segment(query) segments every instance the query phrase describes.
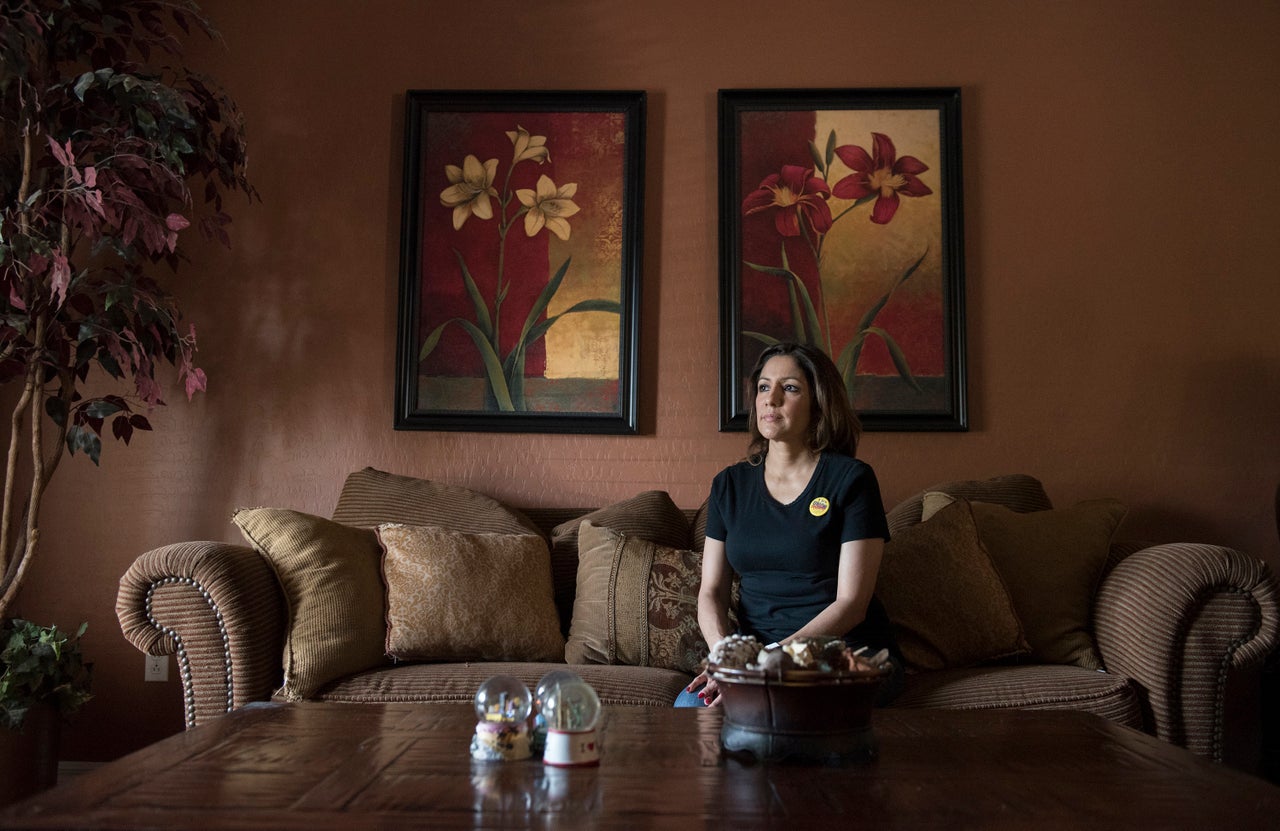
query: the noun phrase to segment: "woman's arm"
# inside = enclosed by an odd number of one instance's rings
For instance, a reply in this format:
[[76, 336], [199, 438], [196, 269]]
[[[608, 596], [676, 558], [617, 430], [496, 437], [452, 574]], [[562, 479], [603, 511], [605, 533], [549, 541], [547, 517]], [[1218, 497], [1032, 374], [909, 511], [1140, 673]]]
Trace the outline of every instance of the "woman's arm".
[[[732, 579], [732, 573], [728, 565], [723, 542], [709, 537], [705, 540], [702, 565], [702, 574], [698, 599], [698, 622], [704, 638], [710, 647], [731, 633], [728, 616]], [[704, 670], [685, 688], [688, 693], [703, 688], [699, 694], [707, 706], [717, 706], [719, 702], [718, 684]]]
[[702, 563], [701, 580], [698, 597], [698, 620], [701, 632], [709, 647], [732, 633], [728, 615], [732, 578], [732, 573], [727, 561], [724, 542], [708, 537], [705, 541]]
[[837, 598], [801, 628], [782, 642], [786, 642], [798, 637], [843, 636], [864, 620], [873, 594], [884, 549], [884, 540], [873, 538], [845, 542], [841, 545], [837, 577]]

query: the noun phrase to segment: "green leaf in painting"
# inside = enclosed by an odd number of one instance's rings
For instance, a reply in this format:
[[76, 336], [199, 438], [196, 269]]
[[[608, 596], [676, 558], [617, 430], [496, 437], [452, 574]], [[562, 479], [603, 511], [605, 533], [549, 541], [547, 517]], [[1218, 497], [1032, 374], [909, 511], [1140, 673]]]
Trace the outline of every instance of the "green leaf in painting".
[[743, 330], [742, 335], [757, 341], [767, 346], [771, 346], [780, 342], [778, 339], [763, 333], [747, 330]]
[[452, 320], [446, 321], [435, 328], [427, 337], [424, 341], [418, 356], [418, 361], [422, 362], [433, 352], [438, 343], [445, 328]]
[[621, 314], [621, 304], [616, 301], [612, 301], [600, 299], [581, 301], [560, 314], [549, 318], [541, 322], [530, 330], [528, 343], [532, 344], [545, 335], [551, 326], [566, 315], [584, 312], [601, 312]]
[[551, 301], [558, 290], [566, 274], [571, 262], [571, 257], [565, 260], [545, 286], [532, 306], [525, 320], [517, 346], [522, 350], [526, 347], [531, 329], [544, 314]]
[[878, 315], [888, 302], [894, 291], [913, 275], [928, 254], [928, 247], [914, 263], [909, 266], [884, 295], [879, 298], [877, 302], [870, 307], [859, 323], [858, 330], [862, 331], [871, 326]]
[[900, 376], [914, 389], [918, 392], [922, 390], [911, 371], [905, 354], [894, 338], [886, 331], [878, 327], [870, 327], [867, 331], [880, 337], [889, 351], [892, 360]]
[[793, 277], [789, 269], [781, 267], [767, 266], [744, 261], [745, 265], [758, 272], [779, 276]]
[[463, 319], [455, 319], [470, 335], [480, 354], [486, 370], [487, 379], [499, 409], [505, 412], [515, 412], [515, 407], [512, 401], [503, 371], [502, 363], [486, 336], [475, 324]]
[[460, 252], [455, 249], [454, 252], [459, 264], [467, 293], [472, 302], [478, 325], [485, 338], [491, 342], [493, 338], [493, 325], [488, 308]]
[[811, 139], [808, 143], [808, 145], [811, 156], [819, 173], [826, 173], [826, 165], [822, 153]]

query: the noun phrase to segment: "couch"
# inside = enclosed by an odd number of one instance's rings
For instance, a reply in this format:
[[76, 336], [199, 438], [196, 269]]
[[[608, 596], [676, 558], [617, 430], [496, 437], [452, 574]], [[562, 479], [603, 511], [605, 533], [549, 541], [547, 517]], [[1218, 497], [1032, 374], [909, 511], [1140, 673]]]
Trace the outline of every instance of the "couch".
[[[275, 698], [345, 702], [470, 700], [485, 678], [505, 672], [531, 685], [564, 662], [595, 687], [604, 703], [669, 706], [705, 654], [693, 617], [705, 508], [677, 508], [664, 492], [654, 490], [603, 508], [512, 508], [466, 488], [366, 468], [348, 476], [331, 519], [274, 508], [243, 509], [234, 516], [247, 544], [206, 541], [167, 545], [139, 556], [120, 580], [116, 612], [126, 638], [145, 654], [176, 655], [188, 728], [255, 701]], [[1057, 509], [1034, 477], [1017, 475], [937, 485], [890, 509], [891, 530], [878, 591], [895, 623], [909, 669], [904, 690], [892, 706], [951, 708], [1063, 708], [1089, 711], [1220, 761], [1225, 754], [1231, 680], [1262, 663], [1280, 641], [1280, 586], [1264, 562], [1241, 552], [1209, 544], [1140, 544], [1115, 538], [1125, 508], [1108, 499]]]

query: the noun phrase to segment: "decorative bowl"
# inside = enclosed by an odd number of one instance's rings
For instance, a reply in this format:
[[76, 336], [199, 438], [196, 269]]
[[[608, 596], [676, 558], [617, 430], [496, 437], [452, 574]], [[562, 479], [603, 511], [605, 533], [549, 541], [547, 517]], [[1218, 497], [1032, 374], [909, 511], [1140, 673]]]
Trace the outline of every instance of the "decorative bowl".
[[891, 670], [887, 666], [866, 670], [843, 670], [827, 671], [800, 669], [774, 671], [728, 668], [713, 665], [708, 667], [720, 690], [723, 713], [721, 741], [725, 754], [767, 762], [840, 765], [873, 761], [878, 750], [871, 724], [872, 709], [877, 691]]

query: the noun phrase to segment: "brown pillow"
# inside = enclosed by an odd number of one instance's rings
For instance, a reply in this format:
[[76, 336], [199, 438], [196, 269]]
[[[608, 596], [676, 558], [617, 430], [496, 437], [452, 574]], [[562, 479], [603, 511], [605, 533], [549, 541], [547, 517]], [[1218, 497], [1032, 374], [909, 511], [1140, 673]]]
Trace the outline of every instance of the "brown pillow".
[[440, 527], [467, 533], [532, 534], [542, 536], [537, 526], [523, 514], [490, 497], [464, 487], [389, 473], [369, 467], [348, 475], [333, 515], [334, 521], [351, 526], [373, 528], [379, 524], [390, 523]]
[[564, 645], [553, 600], [548, 549], [544, 538], [532, 535], [468, 534], [435, 527], [383, 524], [376, 531], [383, 548], [382, 568], [386, 587], [386, 654], [395, 659], [449, 661], [481, 660], [502, 661], [562, 661]]
[[[1091, 669], [1103, 668], [1091, 635], [1092, 602], [1103, 573], [1113, 537], [1127, 511], [1123, 505], [1112, 498], [1085, 501], [1066, 509], [1017, 513], [1002, 506], [975, 501], [970, 504], [979, 535], [1008, 588], [1036, 660], [1047, 663], [1072, 664]], [[926, 493], [924, 514], [932, 514], [953, 498], [944, 494]]]
[[703, 502], [697, 510], [691, 522], [690, 527], [692, 538], [692, 545], [693, 549], [700, 552], [705, 550], [706, 530], [709, 506], [709, 497], [703, 501]]
[[[586, 519], [598, 527], [608, 527], [624, 534], [678, 549], [690, 549], [691, 543], [689, 523], [684, 513], [675, 504], [666, 491], [651, 490], [557, 525], [553, 530], [551, 538], [553, 578], [558, 596], [567, 597], [573, 594], [578, 572], [578, 536], [580, 523]], [[571, 620], [564, 620], [566, 627]]]
[[927, 491], [918, 493], [898, 504], [886, 514], [891, 534], [896, 535], [906, 528], [922, 521], [923, 498], [926, 492], [938, 492], [965, 499], [1003, 505], [1014, 511], [1023, 512], [1049, 510], [1054, 507], [1040, 482], [1033, 477], [1025, 474], [1011, 474], [983, 480], [971, 480], [955, 481], [930, 487]]
[[671, 548], [583, 521], [579, 533], [579, 566], [572, 622], [564, 656], [568, 663], [624, 664], [656, 667], [696, 674], [708, 652], [697, 622], [697, 597], [701, 574], [701, 555], [695, 551]]
[[269, 561], [284, 591], [288, 609], [288, 624], [284, 654], [284, 683], [279, 695], [291, 702], [307, 698], [326, 683], [384, 663], [383, 644], [385, 633], [383, 617], [384, 591], [379, 572], [380, 548], [372, 530], [352, 528], [318, 517], [286, 509], [241, 508], [231, 517], [250, 544]]
[[677, 507], [667, 492], [652, 489], [556, 526], [552, 532], [552, 543], [556, 546], [569, 544], [576, 547], [581, 522], [589, 521], [598, 527], [610, 528], [627, 535], [638, 537], [666, 546], [678, 548], [691, 548], [690, 524], [683, 511]]
[[909, 669], [934, 670], [962, 667], [1031, 652], [1008, 591], [982, 543], [968, 503], [959, 501], [938, 512], [932, 519], [899, 532], [887, 543], [875, 590], [893, 624], [900, 649]]

